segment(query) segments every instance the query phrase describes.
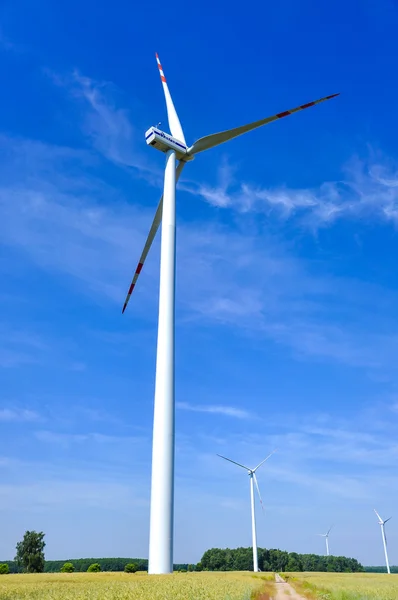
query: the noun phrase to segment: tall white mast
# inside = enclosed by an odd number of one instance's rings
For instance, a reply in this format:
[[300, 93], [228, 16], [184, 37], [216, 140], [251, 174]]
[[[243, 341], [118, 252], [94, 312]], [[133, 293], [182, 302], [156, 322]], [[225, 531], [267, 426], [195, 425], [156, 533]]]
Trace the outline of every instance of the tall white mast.
[[257, 540], [256, 531], [255, 508], [254, 483], [254, 473], [250, 471], [249, 477], [250, 475], [250, 482], [251, 504], [251, 508], [252, 530], [252, 539], [253, 561], [253, 571], [258, 573], [258, 561]]
[[175, 292], [175, 247], [176, 243], [175, 202], [175, 180], [176, 158], [174, 150], [170, 150], [166, 156], [166, 165], [164, 182], [159, 299], [159, 310], [155, 391], [153, 433], [152, 471], [150, 521], [149, 563], [148, 570], [150, 574], [173, 572], [173, 532], [174, 510], [174, 433], [175, 427], [174, 340]]

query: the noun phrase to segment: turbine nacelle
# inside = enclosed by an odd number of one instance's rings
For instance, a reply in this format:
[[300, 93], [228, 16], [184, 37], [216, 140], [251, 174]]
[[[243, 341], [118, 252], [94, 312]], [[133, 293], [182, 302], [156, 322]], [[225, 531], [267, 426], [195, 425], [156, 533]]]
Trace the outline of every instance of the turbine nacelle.
[[327, 532], [328, 533], [322, 534], [316, 534], [323, 537], [328, 538], [331, 530], [333, 527], [333, 525], [332, 525]]
[[176, 158], [181, 161], [193, 160], [193, 156], [188, 155], [188, 149], [185, 143], [182, 142], [169, 134], [162, 131], [156, 127], [151, 127], [145, 134], [146, 143], [150, 145], [164, 153], [173, 150], [176, 154]]
[[383, 528], [386, 522], [387, 523], [392, 517], [387, 518], [389, 519], [383, 520], [381, 517], [378, 512], [377, 512], [375, 508], [374, 511], [376, 513], [378, 520], [379, 526], [380, 524]]

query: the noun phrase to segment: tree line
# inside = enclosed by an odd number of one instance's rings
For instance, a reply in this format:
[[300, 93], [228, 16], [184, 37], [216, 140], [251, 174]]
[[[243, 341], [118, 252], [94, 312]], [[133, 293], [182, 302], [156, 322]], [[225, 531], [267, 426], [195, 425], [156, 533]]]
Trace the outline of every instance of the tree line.
[[[138, 571], [146, 571], [148, 567], [148, 559], [132, 558], [87, 558], [45, 561], [44, 551], [45, 545], [44, 532], [26, 531], [22, 541], [18, 543], [16, 547], [17, 553], [14, 561], [6, 561], [0, 564], [0, 574], [24, 572], [33, 573], [45, 572], [50, 573], [59, 572], [70, 573], [74, 572], [123, 571], [131, 573]], [[258, 563], [261, 571], [282, 572], [316, 571], [341, 572], [374, 572], [385, 571], [380, 567], [364, 567], [355, 559], [342, 556], [323, 556], [312, 554], [301, 554], [273, 549], [258, 548]], [[174, 570], [183, 572], [188, 571], [253, 571], [253, 556], [251, 547], [246, 548], [242, 547], [234, 549], [211, 548], [204, 553], [198, 564], [174, 564]], [[397, 572], [398, 568], [393, 567], [391, 572]]]
[[[0, 574], [17, 573], [27, 572], [28, 573], [39, 573], [44, 572], [48, 573], [61, 572], [67, 573], [80, 572], [123, 571], [130, 573], [134, 573], [140, 570], [145, 572], [148, 568], [148, 560], [136, 558], [86, 558], [67, 560], [45, 560], [44, 548], [46, 544], [44, 540], [45, 536], [43, 532], [30, 531], [28, 530], [21, 541], [17, 543], [15, 560], [0, 562]], [[173, 566], [175, 570], [191, 570], [192, 565], [181, 565], [177, 564]]]
[[[385, 565], [383, 566], [371, 566], [365, 567], [365, 572], [374, 573], [385, 573], [386, 571], [386, 567]], [[391, 573], [396, 574], [398, 573], [398, 566], [390, 566], [390, 569]]]
[[[125, 571], [126, 565], [136, 564], [137, 571], [147, 571], [148, 567], [148, 560], [137, 558], [81, 558], [77, 559], [57, 560], [45, 560], [43, 570], [38, 572], [52, 573], [61, 572], [65, 564], [71, 563], [73, 566], [73, 572], [87, 572], [90, 566], [94, 564], [98, 564], [101, 571], [115, 571], [113, 572]], [[27, 570], [21, 565], [15, 561], [2, 561], [8, 567], [7, 573], [21, 573]], [[183, 571], [194, 570], [195, 565], [185, 564], [174, 564], [174, 571]]]
[[[266, 550], [258, 547], [258, 558], [260, 571], [281, 572], [320, 571], [337, 572], [384, 572], [386, 567], [363, 567], [356, 559], [344, 557], [328, 556], [321, 556], [313, 554], [305, 554], [291, 553], [275, 549]], [[188, 571], [242, 571], [253, 570], [252, 548], [225, 549], [214, 548], [207, 550], [197, 564], [182, 563], [174, 564], [174, 570], [182, 572]], [[86, 572], [94, 565], [98, 565], [97, 571], [125, 571], [128, 565], [134, 564], [137, 571], [147, 571], [148, 565], [147, 559], [133, 558], [82, 558], [80, 559], [54, 560], [44, 560], [43, 571], [47, 573], [68, 572], [64, 568], [65, 564], [70, 564], [74, 567], [69, 572]], [[3, 561], [8, 567], [7, 573], [20, 573], [26, 571], [23, 566], [15, 561]], [[391, 568], [391, 572], [398, 572], [398, 567]]]
[[134, 558], [82, 558], [78, 559], [58, 560], [49, 560], [45, 561], [45, 565], [44, 572], [51, 573], [59, 572], [66, 561], [73, 564], [75, 572], [86, 572], [91, 564], [99, 564], [102, 571], [124, 571], [126, 565], [133, 563], [137, 566], [137, 570], [142, 571], [147, 571], [148, 561], [144, 559]]
[[[270, 549], [258, 548], [258, 563], [261, 571], [284, 572], [316, 571], [341, 572], [360, 572], [365, 571], [363, 567], [356, 559], [339, 556], [321, 556], [313, 554], [299, 554], [291, 551], [291, 553], [277, 549]], [[236, 571], [253, 570], [253, 562], [252, 547], [246, 548], [241, 547], [236, 549], [227, 549], [213, 548], [208, 550], [204, 553], [200, 562], [197, 566], [200, 570], [219, 571]]]

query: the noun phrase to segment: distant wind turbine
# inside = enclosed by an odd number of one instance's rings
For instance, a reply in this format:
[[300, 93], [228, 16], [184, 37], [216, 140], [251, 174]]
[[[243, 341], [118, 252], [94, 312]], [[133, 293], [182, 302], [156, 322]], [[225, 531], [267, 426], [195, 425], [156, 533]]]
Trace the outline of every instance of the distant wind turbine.
[[393, 517], [390, 517], [384, 521], [383, 520], [377, 512], [375, 508], [374, 511], [376, 514], [378, 518], [379, 525], [381, 526], [381, 531], [383, 542], [385, 556], [387, 571], [388, 574], [390, 574], [390, 569], [388, 556], [387, 549], [387, 544], [385, 530], [385, 523], [386, 523]]
[[329, 534], [333, 526], [333, 524], [329, 529], [327, 533], [325, 534], [317, 534], [320, 536], [325, 537], [326, 545], [326, 553], [328, 557], [330, 555], [329, 548], [329, 544], [328, 540]]
[[255, 473], [259, 467], [267, 461], [276, 450], [274, 450], [261, 462], [253, 469], [251, 469], [224, 456], [218, 454], [216, 455], [248, 471], [250, 479], [251, 507], [252, 533], [253, 559], [253, 572], [259, 572], [258, 563], [257, 543], [256, 532], [255, 507], [254, 484], [256, 487], [257, 491], [262, 508], [264, 510], [259, 488], [257, 478]]

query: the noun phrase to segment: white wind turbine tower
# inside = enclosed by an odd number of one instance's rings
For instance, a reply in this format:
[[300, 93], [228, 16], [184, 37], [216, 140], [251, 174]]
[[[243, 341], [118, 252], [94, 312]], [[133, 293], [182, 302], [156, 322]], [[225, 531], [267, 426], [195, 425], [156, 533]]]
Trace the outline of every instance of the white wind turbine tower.
[[254, 484], [256, 487], [257, 491], [262, 508], [264, 509], [261, 497], [257, 479], [256, 474], [257, 469], [269, 459], [276, 450], [274, 450], [260, 463], [253, 469], [252, 469], [221, 455], [218, 454], [216, 455], [248, 471], [250, 482], [251, 506], [252, 535], [253, 559], [253, 572], [259, 572], [258, 564], [257, 541], [256, 531], [255, 510], [255, 505]]
[[166, 154], [163, 196], [162, 194], [148, 235], [123, 307], [124, 312], [142, 269], [158, 228], [162, 219], [158, 331], [153, 433], [150, 526], [149, 573], [157, 574], [173, 572], [173, 516], [174, 494], [174, 418], [175, 408], [174, 395], [175, 263], [176, 220], [175, 199], [176, 184], [186, 163], [194, 158], [196, 154], [217, 146], [245, 133], [335, 97], [340, 94], [331, 95], [243, 126], [200, 138], [191, 146], [187, 146], [182, 128], [169, 91], [159, 57], [156, 56], [166, 102], [168, 121], [171, 135], [160, 130], [156, 127], [152, 127], [145, 133], [146, 143]]
[[329, 539], [329, 534], [333, 526], [331, 526], [326, 534], [317, 534], [320, 536], [325, 537], [326, 545], [326, 553], [328, 557], [330, 555], [329, 548], [328, 537]]
[[388, 556], [387, 549], [387, 544], [385, 530], [385, 523], [386, 523], [393, 517], [390, 517], [384, 521], [383, 520], [377, 512], [375, 508], [374, 510], [378, 518], [379, 525], [381, 526], [381, 531], [385, 556], [387, 571], [389, 575], [390, 573], [390, 569]]

